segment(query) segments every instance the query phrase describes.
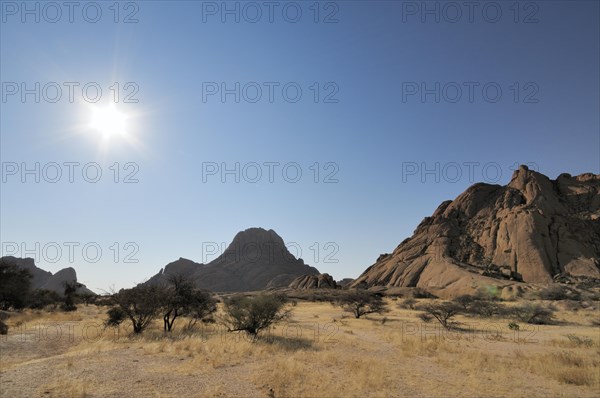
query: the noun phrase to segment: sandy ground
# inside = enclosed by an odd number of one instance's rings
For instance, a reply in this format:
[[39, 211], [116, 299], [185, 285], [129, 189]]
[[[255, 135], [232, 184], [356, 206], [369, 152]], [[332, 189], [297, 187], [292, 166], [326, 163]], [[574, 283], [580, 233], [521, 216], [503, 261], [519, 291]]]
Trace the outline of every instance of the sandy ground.
[[[82, 307], [75, 313], [25, 313], [9, 319], [9, 336], [0, 336], [0, 397], [183, 397], [209, 396], [228, 397], [345, 397], [350, 396], [395, 397], [399, 396], [414, 397], [450, 396], [455, 397], [600, 397], [600, 330], [590, 322], [599, 316], [597, 308], [576, 311], [562, 311], [557, 314], [558, 325], [522, 326], [518, 334], [507, 328], [509, 320], [499, 319], [459, 318], [463, 331], [448, 333], [433, 323], [423, 324], [416, 316], [417, 312], [398, 308], [396, 301], [389, 301], [391, 313], [370, 316], [366, 319], [352, 319], [327, 303], [298, 303], [289, 321], [274, 328], [259, 342], [251, 342], [242, 335], [225, 333], [218, 325], [204, 325], [192, 333], [181, 332], [182, 320], [170, 338], [164, 338], [158, 322], [141, 336], [132, 336], [126, 325], [116, 335], [114, 330], [100, 328], [106, 308]], [[567, 334], [576, 335], [588, 343], [577, 344], [568, 339]]]

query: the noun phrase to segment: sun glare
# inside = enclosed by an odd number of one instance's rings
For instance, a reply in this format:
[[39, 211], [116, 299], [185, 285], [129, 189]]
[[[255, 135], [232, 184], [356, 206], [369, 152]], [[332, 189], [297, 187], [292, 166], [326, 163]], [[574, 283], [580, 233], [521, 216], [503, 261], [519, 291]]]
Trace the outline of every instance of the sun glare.
[[91, 124], [91, 128], [101, 134], [105, 139], [115, 135], [124, 135], [126, 132], [126, 122], [127, 118], [126, 115], [118, 111], [114, 105], [110, 105], [102, 108], [101, 107], [97, 107], [92, 110]]

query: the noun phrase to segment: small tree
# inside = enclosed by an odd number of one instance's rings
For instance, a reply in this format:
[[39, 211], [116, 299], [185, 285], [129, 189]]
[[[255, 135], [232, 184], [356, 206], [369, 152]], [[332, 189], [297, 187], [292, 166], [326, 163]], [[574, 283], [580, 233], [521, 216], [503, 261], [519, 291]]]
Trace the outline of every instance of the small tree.
[[[112, 296], [112, 303], [117, 307], [131, 320], [133, 327], [134, 333], [140, 333], [155, 319], [163, 305], [164, 299], [164, 289], [157, 286], [142, 285], [129, 289], [123, 289]], [[110, 313], [107, 322], [112, 321]]]
[[552, 323], [554, 316], [554, 312], [552, 308], [546, 307], [540, 304], [535, 304], [528, 303], [514, 307], [513, 306], [512, 312], [514, 317], [519, 320], [531, 324], [547, 324]]
[[460, 313], [461, 309], [456, 303], [450, 302], [443, 302], [441, 303], [431, 303], [423, 305], [420, 309], [425, 313], [435, 318], [445, 329], [450, 329], [452, 325], [451, 320], [454, 316]]
[[463, 311], [468, 311], [470, 306], [476, 299], [475, 297], [468, 295], [462, 295], [453, 299], [454, 302], [461, 307]]
[[67, 281], [63, 283], [64, 289], [64, 302], [61, 307], [62, 310], [67, 311], [75, 311], [77, 308], [75, 304], [75, 300], [77, 289], [83, 286], [75, 281]]
[[31, 282], [32, 274], [27, 270], [6, 262], [2, 259], [0, 262], [0, 310], [21, 309], [25, 307], [31, 287]]
[[185, 315], [190, 316], [192, 319], [188, 325], [189, 329], [197, 320], [202, 319], [216, 311], [216, 302], [212, 296], [208, 293], [196, 288], [194, 282], [190, 279], [181, 275], [170, 275], [168, 279], [169, 286], [165, 288], [165, 300], [163, 310], [163, 316], [164, 332], [171, 332], [175, 319], [180, 316]]
[[256, 339], [260, 331], [268, 327], [272, 324], [280, 321], [289, 316], [291, 310], [286, 310], [287, 298], [280, 295], [274, 295], [262, 294], [257, 296], [251, 297], [240, 295], [236, 295], [224, 300], [224, 315], [222, 321], [226, 325], [228, 332], [244, 331], [254, 339]]
[[352, 313], [357, 319], [364, 315], [372, 313], [378, 313], [380, 314], [388, 311], [381, 295], [372, 293], [365, 290], [353, 290], [339, 296], [332, 304], [341, 307], [346, 312]]

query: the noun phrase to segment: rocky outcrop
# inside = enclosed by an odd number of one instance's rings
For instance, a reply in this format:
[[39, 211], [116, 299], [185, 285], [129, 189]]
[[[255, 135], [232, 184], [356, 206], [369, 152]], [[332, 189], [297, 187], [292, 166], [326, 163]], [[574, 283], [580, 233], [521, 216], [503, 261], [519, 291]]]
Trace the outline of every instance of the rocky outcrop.
[[289, 284], [288, 288], [299, 289], [317, 289], [324, 288], [335, 289], [338, 287], [334, 279], [329, 274], [325, 273], [324, 274], [312, 275], [304, 275], [299, 277], [295, 279]]
[[[34, 289], [43, 289], [55, 291], [60, 294], [64, 294], [64, 284], [67, 282], [77, 282], [77, 277], [75, 269], [71, 267], [64, 268], [53, 274], [36, 266], [33, 258], [18, 258], [12, 256], [8, 256], [0, 258], [0, 263], [14, 265], [20, 268], [25, 269], [32, 275], [31, 286]], [[78, 289], [77, 293], [82, 294], [96, 294], [83, 285], [81, 285]]]
[[198, 287], [209, 290], [219, 292], [253, 291], [274, 288], [286, 287], [297, 277], [305, 274], [314, 275], [320, 274], [316, 268], [306, 265], [302, 259], [296, 259], [287, 249], [283, 240], [275, 231], [258, 228], [250, 228], [237, 234], [232, 242], [222, 254], [212, 262], [205, 264], [198, 263], [182, 258], [165, 266], [158, 274], [149, 279], [146, 283], [153, 284], [164, 284], [169, 275], [183, 275], [193, 279]]
[[390, 254], [383, 255], [352, 283], [352, 287], [391, 286], [414, 286], [461, 294], [483, 286], [493, 285], [507, 287], [519, 282], [538, 283], [552, 282], [555, 276], [600, 278], [600, 175], [584, 174], [574, 177], [562, 173], [555, 181], [522, 165], [513, 175], [509, 184], [504, 186], [479, 183], [472, 186], [454, 200], [443, 202], [431, 217], [427, 217], [419, 224], [412, 237], [405, 240]]

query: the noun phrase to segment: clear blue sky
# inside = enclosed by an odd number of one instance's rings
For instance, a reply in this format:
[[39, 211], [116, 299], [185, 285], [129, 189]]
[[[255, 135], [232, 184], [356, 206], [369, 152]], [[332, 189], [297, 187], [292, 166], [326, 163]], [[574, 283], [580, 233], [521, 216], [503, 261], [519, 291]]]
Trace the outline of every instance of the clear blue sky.
[[[2, 95], [0, 123], [2, 172], [0, 226], [3, 254], [25, 255], [39, 244], [38, 265], [53, 272], [70, 265], [77, 269], [80, 280], [95, 290], [130, 286], [153, 275], [167, 263], [181, 257], [203, 262], [209, 242], [229, 243], [237, 231], [254, 226], [274, 229], [290, 244], [301, 249], [304, 261], [337, 278], [356, 277], [382, 253], [391, 251], [444, 200], [453, 198], [477, 181], [508, 183], [515, 163], [528, 163], [553, 179], [560, 173], [600, 172], [599, 79], [599, 3], [595, 1], [558, 1], [478, 3], [473, 10], [448, 7], [446, 2], [426, 2], [430, 9], [440, 8], [439, 23], [421, 8], [421, 2], [367, 1], [320, 2], [316, 16], [314, 2], [278, 3], [269, 22], [269, 8], [256, 1], [263, 15], [241, 1], [239, 24], [232, 13], [222, 16], [222, 2], [150, 1], [120, 4], [116, 24], [113, 2], [79, 3], [69, 23], [69, 9], [44, 8], [43, 3], [27, 2], [31, 10], [39, 7], [39, 24], [19, 3], [2, 1], [0, 44]], [[115, 110], [126, 117], [126, 134], [115, 133], [107, 140], [90, 122], [94, 106], [101, 109], [114, 101], [114, 82], [121, 84]], [[240, 163], [239, 184], [234, 175], [202, 174], [215, 164], [232, 169]], [[240, 83], [240, 103], [231, 95], [209, 94], [223, 82], [230, 90]], [[90, 82], [103, 88], [101, 99], [93, 105], [94, 87], [83, 97], [81, 88]], [[86, 182], [81, 171], [87, 163], [87, 178], [93, 180], [96, 166], [103, 171], [98, 183]], [[22, 87], [33, 91], [39, 81], [40, 103], [30, 93], [21, 98]], [[32, 169], [38, 161], [40, 183], [21, 166]], [[71, 184], [65, 162], [77, 162]], [[77, 83], [72, 104], [65, 82]], [[279, 162], [270, 183], [267, 162]], [[137, 103], [123, 103], [124, 97], [136, 90]], [[255, 163], [261, 165], [262, 177], [255, 183]], [[55, 184], [56, 168], [52, 161], [61, 165], [62, 176]], [[435, 169], [439, 162], [439, 174], [422, 174], [423, 168]], [[303, 173], [299, 181], [292, 184], [298, 165]], [[97, 23], [87, 22], [96, 19], [96, 3], [103, 12]], [[98, 261], [93, 263], [96, 246], [103, 249]], [[62, 97], [54, 103], [57, 85], [62, 87]], [[114, 183], [114, 162], [119, 164], [118, 182]], [[138, 183], [122, 182], [131, 172]], [[273, 82], [273, 102], [269, 101], [269, 82]], [[263, 97], [253, 103], [259, 85]], [[139, 263], [124, 262], [127, 253]], [[466, 162], [475, 162], [472, 177]], [[321, 169], [316, 184], [314, 163]], [[292, 103], [299, 86], [303, 95]], [[293, 23], [298, 7], [303, 14]], [[87, 260], [81, 249], [88, 243]]]

